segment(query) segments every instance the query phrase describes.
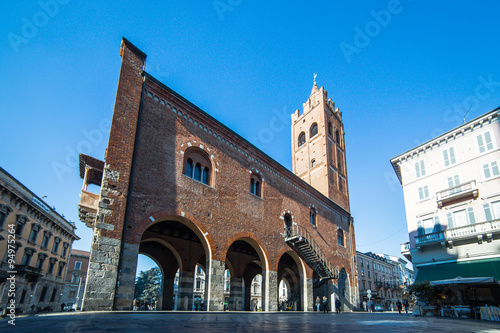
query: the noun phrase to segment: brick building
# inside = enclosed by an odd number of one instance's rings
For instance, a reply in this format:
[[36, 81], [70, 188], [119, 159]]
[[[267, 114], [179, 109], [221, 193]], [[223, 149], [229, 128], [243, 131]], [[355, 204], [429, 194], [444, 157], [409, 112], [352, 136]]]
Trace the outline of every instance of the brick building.
[[61, 302], [65, 304], [68, 307], [80, 310], [82, 302], [86, 278], [89, 262], [90, 252], [76, 249], [72, 249], [70, 253], [67, 272], [64, 287], [63, 289]]
[[[75, 226], [49, 206], [20, 182], [0, 167], [0, 308], [4, 310], [10, 299], [15, 299], [15, 308], [22, 313], [55, 310], [59, 310], [69, 254], [73, 241], [80, 239], [75, 233]], [[11, 291], [11, 280], [8, 280], [13, 274], [15, 278], [14, 285], [16, 291]]]
[[[324, 88], [318, 89], [315, 83], [302, 115], [297, 111], [292, 117], [292, 143], [294, 155], [294, 173], [288, 170], [234, 132], [144, 71], [146, 55], [123, 38], [121, 46], [122, 63], [109, 141], [104, 162], [81, 154], [80, 160], [81, 176], [84, 180], [79, 218], [94, 230], [94, 234], [83, 306], [83, 310], [131, 309], [138, 254], [145, 254], [154, 259], [163, 273], [163, 294], [158, 308], [192, 310], [196, 264], [205, 271], [204, 310], [223, 311], [228, 269], [230, 276], [228, 306], [230, 310], [251, 310], [252, 279], [261, 273], [261, 302], [263, 311], [278, 310], [278, 285], [285, 280], [290, 295], [287, 301], [299, 310], [311, 311], [315, 295], [329, 295], [331, 303], [338, 296], [347, 309], [357, 305], [357, 285], [353, 220], [349, 208], [343, 125], [340, 111], [335, 109]], [[180, 270], [178, 291], [173, 305], [175, 273]], [[86, 191], [89, 184], [102, 186], [99, 195]]]

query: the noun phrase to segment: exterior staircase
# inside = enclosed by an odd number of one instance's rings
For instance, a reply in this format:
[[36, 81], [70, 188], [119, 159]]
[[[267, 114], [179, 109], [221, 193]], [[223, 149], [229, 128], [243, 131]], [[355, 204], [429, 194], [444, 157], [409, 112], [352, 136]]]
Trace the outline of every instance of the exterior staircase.
[[313, 287], [318, 288], [331, 279], [338, 279], [339, 268], [332, 265], [308, 232], [302, 227], [294, 223], [293, 225], [285, 228], [285, 234], [283, 235], [286, 243], [305, 260], [308, 265], [316, 272], [319, 278], [314, 282]]

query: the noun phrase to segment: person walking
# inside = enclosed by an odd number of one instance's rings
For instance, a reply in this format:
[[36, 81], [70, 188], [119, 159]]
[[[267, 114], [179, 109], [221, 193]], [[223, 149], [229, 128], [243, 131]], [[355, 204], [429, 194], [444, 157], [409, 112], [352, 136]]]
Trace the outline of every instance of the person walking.
[[409, 303], [408, 300], [405, 300], [403, 304], [404, 304], [406, 314], [408, 314]]
[[399, 316], [401, 314], [402, 306], [402, 304], [400, 300], [399, 299], [396, 303], [397, 308]]
[[335, 301], [335, 305], [337, 314], [340, 314], [341, 312], [341, 303], [339, 299], [337, 298]]
[[315, 305], [316, 303], [316, 311], [320, 312], [318, 311], [320, 311], [321, 301], [318, 295], [316, 298]]
[[328, 300], [326, 296], [323, 296], [323, 302], [322, 300], [323, 305], [323, 309], [324, 313], [328, 313]]
[[367, 312], [367, 303], [365, 299], [362, 304], [363, 304], [363, 308], [364, 312]]

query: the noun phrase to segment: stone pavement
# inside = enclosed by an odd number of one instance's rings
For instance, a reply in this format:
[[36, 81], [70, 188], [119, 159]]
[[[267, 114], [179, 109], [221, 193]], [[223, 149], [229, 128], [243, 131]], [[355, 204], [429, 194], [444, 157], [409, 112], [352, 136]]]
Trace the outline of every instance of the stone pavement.
[[16, 318], [14, 327], [9, 324], [7, 318], [0, 320], [0, 333], [13, 332], [19, 333], [26, 332], [49, 333], [65, 332], [69, 333], [90, 332], [131, 332], [135, 333], [148, 332], [201, 332], [205, 333], [216, 332], [298, 332], [302, 333], [317, 332], [385, 332], [423, 332], [427, 333], [432, 332], [455, 333], [470, 332], [481, 333], [500, 332], [500, 323], [486, 322], [467, 319], [458, 319], [434, 317], [415, 317], [410, 314], [384, 313], [350, 313], [334, 314], [290, 312], [263, 313], [259, 312], [155, 312], [111, 312], [59, 313], [27, 316]]

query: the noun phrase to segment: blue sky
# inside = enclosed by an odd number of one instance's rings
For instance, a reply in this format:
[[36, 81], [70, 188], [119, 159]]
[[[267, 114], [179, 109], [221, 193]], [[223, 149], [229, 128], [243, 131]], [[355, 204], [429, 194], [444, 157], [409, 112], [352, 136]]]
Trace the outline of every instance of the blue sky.
[[462, 123], [463, 114], [468, 121], [500, 105], [499, 27], [496, 23], [500, 5], [496, 1], [456, 2], [437, 2], [419, 0], [336, 2], [327, 1], [282, 3], [255, 0], [86, 2], [77, 0], [28, 1], [4, 3], [0, 23], [0, 74], [1, 132], [0, 165], [48, 203], [78, 225], [77, 233], [82, 239], [74, 243], [74, 248], [90, 250], [91, 231], [78, 220], [77, 206], [82, 182], [79, 177], [77, 155], [81, 152], [103, 159], [107, 142], [121, 60], [118, 49], [124, 36], [148, 55], [146, 70], [158, 79], [253, 143], [281, 164], [291, 169], [290, 116], [308, 98], [316, 72], [318, 85], [323, 85], [344, 116], [351, 209], [355, 222], [358, 251], [382, 252], [400, 257], [400, 243], [408, 241], [403, 195], [389, 159]]

